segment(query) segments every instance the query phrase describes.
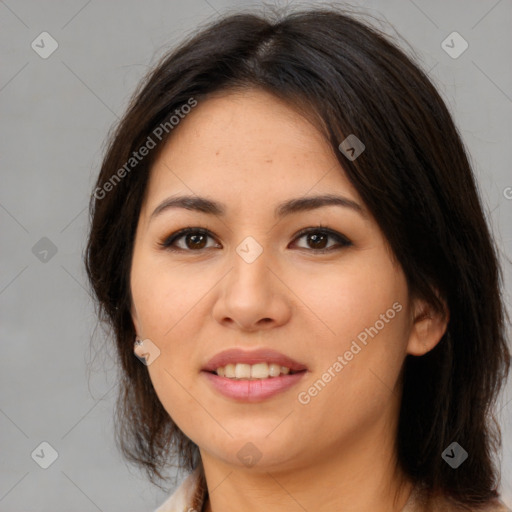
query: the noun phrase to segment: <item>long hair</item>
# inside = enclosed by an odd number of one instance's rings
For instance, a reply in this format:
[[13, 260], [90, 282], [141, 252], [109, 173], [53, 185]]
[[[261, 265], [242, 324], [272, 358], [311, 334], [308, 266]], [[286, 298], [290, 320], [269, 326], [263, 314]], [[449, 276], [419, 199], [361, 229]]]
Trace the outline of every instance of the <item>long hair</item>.
[[[172, 422], [155, 393], [146, 369], [133, 355], [134, 328], [130, 312], [131, 300], [129, 278], [135, 231], [152, 164], [173, 130], [154, 131], [192, 99], [199, 104], [214, 92], [258, 87], [286, 101], [300, 113], [314, 120], [337, 156], [348, 177], [380, 227], [405, 274], [411, 296], [421, 298], [439, 310], [445, 302], [451, 314], [446, 333], [435, 348], [422, 357], [407, 356], [404, 365], [404, 383], [397, 438], [399, 464], [414, 482], [421, 483], [434, 493], [442, 493], [466, 505], [483, 503], [496, 496], [499, 480], [495, 457], [501, 442], [499, 427], [493, 415], [496, 399], [509, 370], [510, 355], [504, 333], [505, 312], [501, 293], [502, 281], [496, 249], [488, 227], [466, 151], [445, 104], [425, 73], [383, 33], [350, 15], [333, 8], [313, 8], [271, 20], [257, 14], [232, 14], [208, 25], [161, 59], [140, 85], [110, 140], [90, 203], [91, 226], [85, 257], [86, 270], [97, 300], [99, 318], [109, 326], [116, 345], [122, 373], [117, 412], [117, 434], [122, 451], [128, 459], [142, 466], [154, 483], [173, 456], [180, 467], [192, 471], [200, 461], [197, 446]], [[455, 440], [471, 455], [455, 472], [441, 457], [443, 451]], [[349, 134], [355, 134], [367, 147], [357, 159], [350, 162], [337, 147]], [[132, 161], [133, 153], [147, 143], [149, 136], [156, 145], [142, 160]]]

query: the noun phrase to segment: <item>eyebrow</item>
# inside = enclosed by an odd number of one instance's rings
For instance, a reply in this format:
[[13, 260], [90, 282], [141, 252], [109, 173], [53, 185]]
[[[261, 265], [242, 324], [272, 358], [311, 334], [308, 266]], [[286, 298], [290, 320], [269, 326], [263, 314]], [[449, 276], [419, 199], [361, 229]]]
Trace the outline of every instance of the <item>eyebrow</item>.
[[[274, 211], [274, 217], [280, 219], [286, 216], [299, 212], [312, 210], [327, 206], [338, 206], [351, 209], [366, 218], [367, 216], [363, 208], [356, 202], [346, 197], [330, 194], [324, 194], [322, 195], [296, 198], [285, 201], [277, 205]], [[215, 201], [207, 198], [194, 195], [181, 195], [167, 198], [157, 206], [151, 215], [150, 220], [156, 217], [165, 211], [174, 208], [181, 208], [185, 209], [222, 217], [226, 216], [226, 208], [224, 204]]]

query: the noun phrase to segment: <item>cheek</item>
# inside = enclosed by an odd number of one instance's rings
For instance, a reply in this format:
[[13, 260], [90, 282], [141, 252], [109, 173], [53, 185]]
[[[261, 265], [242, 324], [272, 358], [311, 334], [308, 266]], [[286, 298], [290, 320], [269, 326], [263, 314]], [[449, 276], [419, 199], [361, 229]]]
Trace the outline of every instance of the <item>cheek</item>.
[[[407, 286], [402, 272], [383, 257], [376, 257], [369, 261], [358, 258], [334, 268], [322, 269], [304, 279], [303, 275], [293, 281], [292, 288], [318, 320], [319, 333], [323, 333], [324, 345], [339, 349], [365, 329], [373, 326], [383, 314], [386, 320], [391, 316], [391, 321], [384, 324], [388, 333], [392, 324], [396, 333], [403, 330], [405, 323], [394, 320], [406, 316], [398, 314], [393, 304], [397, 303], [405, 310], [407, 298]], [[289, 280], [295, 279], [290, 275]], [[378, 327], [382, 326], [380, 320]]]
[[405, 354], [408, 335], [407, 308], [407, 286], [403, 273], [384, 257], [373, 260], [366, 265], [348, 265], [343, 269], [316, 276], [301, 288], [301, 296], [306, 297], [307, 306], [321, 320], [310, 324], [310, 331], [314, 324], [324, 328], [320, 337], [317, 333], [315, 346], [322, 348], [311, 353], [314, 364], [314, 370], [308, 382], [302, 389], [315, 384], [322, 396], [315, 404], [323, 410], [332, 408], [337, 409], [347, 407], [357, 410], [364, 406], [365, 400], [368, 405], [379, 400], [388, 400], [389, 389], [396, 383]]
[[208, 424], [211, 419], [204, 408], [199, 405], [198, 401], [194, 398], [198, 394], [187, 392], [189, 385], [179, 371], [179, 368], [173, 368], [169, 357], [164, 356], [156, 360], [148, 369], [151, 381], [160, 402], [167, 413], [175, 424], [184, 432], [196, 442], [196, 435], [199, 435], [203, 425]]
[[160, 355], [147, 369], [156, 392], [165, 408], [170, 414], [198, 406], [183, 389], [181, 383], [186, 386], [197, 370], [193, 362], [198, 360], [197, 348], [193, 342], [197, 337], [196, 333], [201, 329], [201, 322], [208, 318], [201, 299], [214, 284], [214, 280], [211, 284], [202, 272], [187, 272], [142, 251], [134, 254], [131, 275], [131, 290], [141, 337], [150, 339], [160, 350]]
[[207, 291], [212, 288], [215, 283], [213, 278], [209, 284], [208, 274], [198, 271], [191, 272], [184, 267], [170, 266], [166, 261], [155, 261], [144, 255], [138, 258], [134, 258], [131, 277], [131, 290], [138, 317], [142, 326], [144, 336], [151, 338], [156, 342], [166, 345], [168, 339], [175, 338], [175, 334], [189, 315], [194, 313], [196, 309], [200, 309], [200, 301]]

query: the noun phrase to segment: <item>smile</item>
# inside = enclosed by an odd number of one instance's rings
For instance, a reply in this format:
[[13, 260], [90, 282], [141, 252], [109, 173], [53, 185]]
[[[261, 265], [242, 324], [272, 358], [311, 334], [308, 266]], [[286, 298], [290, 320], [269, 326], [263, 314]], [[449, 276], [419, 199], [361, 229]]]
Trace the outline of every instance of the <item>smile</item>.
[[203, 366], [201, 373], [207, 380], [208, 385], [217, 393], [235, 400], [247, 402], [259, 402], [272, 397], [289, 389], [298, 383], [308, 371], [305, 365], [285, 355], [270, 348], [262, 348], [250, 351], [234, 348], [218, 353]]

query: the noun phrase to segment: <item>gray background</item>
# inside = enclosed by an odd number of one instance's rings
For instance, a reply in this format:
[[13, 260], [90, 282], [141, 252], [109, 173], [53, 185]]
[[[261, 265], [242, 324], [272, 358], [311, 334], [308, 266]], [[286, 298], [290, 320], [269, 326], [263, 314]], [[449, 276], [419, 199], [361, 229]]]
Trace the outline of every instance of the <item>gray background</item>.
[[[0, 361], [0, 511], [152, 511], [167, 495], [149, 484], [137, 470], [125, 464], [113, 445], [112, 420], [116, 376], [113, 356], [96, 324], [81, 259], [87, 233], [87, 204], [101, 158], [107, 130], [123, 112], [138, 81], [161, 54], [201, 24], [226, 12], [258, 4], [241, 0], [63, 1], [0, 1], [0, 37], [3, 53], [0, 82], [1, 130], [1, 177], [0, 202], [1, 244], [0, 297], [2, 357]], [[470, 152], [481, 190], [502, 254], [508, 305], [511, 287], [511, 236], [512, 204], [511, 147], [512, 73], [510, 63], [512, 1], [406, 0], [377, 1], [353, 2], [353, 6], [389, 22], [414, 50], [446, 100]], [[500, 401], [500, 418], [504, 434], [502, 477], [503, 500], [512, 507], [512, 392], [510, 382]], [[30, 454], [45, 440], [58, 452], [58, 459], [45, 471], [35, 463]], [[30, 46], [43, 30], [49, 32], [60, 46], [51, 56], [44, 60]], [[455, 60], [441, 48], [441, 42], [455, 30], [469, 43], [469, 48]], [[291, 9], [313, 4], [291, 2]], [[51, 243], [58, 252], [52, 256]]]

